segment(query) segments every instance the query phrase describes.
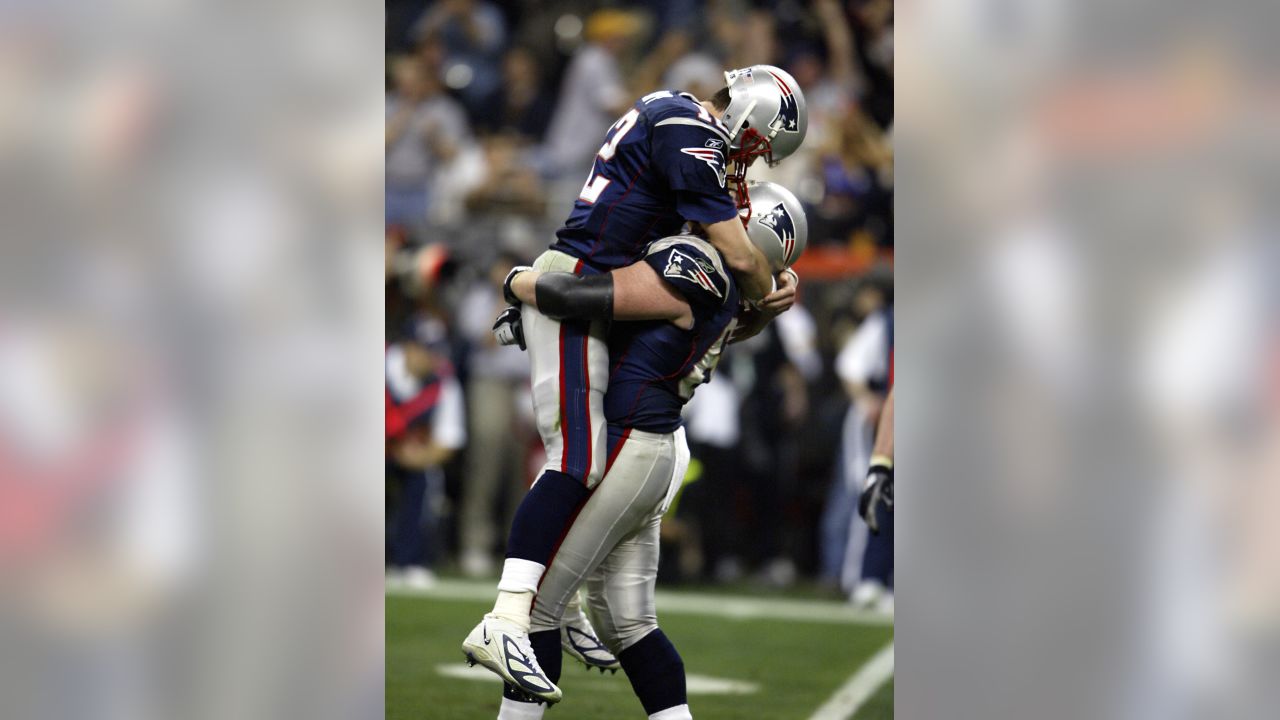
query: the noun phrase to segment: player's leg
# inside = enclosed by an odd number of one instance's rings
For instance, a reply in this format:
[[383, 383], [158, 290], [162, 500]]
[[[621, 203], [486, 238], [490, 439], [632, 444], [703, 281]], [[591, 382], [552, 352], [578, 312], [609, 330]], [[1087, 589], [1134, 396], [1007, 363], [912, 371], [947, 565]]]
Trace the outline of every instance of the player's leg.
[[587, 666], [605, 669], [616, 668], [616, 659], [600, 644], [590, 623], [577, 606], [578, 590], [584, 580], [619, 544], [649, 523], [668, 496], [675, 458], [669, 436], [637, 432], [615, 434], [611, 455], [617, 459], [584, 506], [557, 551], [545, 575], [533, 606], [532, 630], [560, 629], [564, 649]]
[[[548, 459], [539, 477], [517, 509], [509, 534], [497, 613], [509, 616], [512, 621], [527, 625], [527, 610], [542, 574], [587, 497], [603, 475], [606, 459], [606, 426], [602, 403], [608, 382], [608, 356], [604, 327], [602, 323], [558, 322], [527, 306], [522, 309], [522, 319], [531, 367], [532, 395], [537, 425]], [[580, 271], [578, 260], [550, 250], [535, 261], [537, 269], [551, 271]]]
[[637, 696], [651, 720], [690, 720], [683, 662], [677, 650], [657, 624], [654, 595], [659, 556], [659, 532], [662, 516], [679, 486], [689, 462], [682, 430], [671, 436], [671, 452], [676, 460], [668, 477], [669, 489], [664, 500], [643, 527], [619, 544], [601, 564], [588, 580], [588, 602], [602, 641], [617, 654]]
[[650, 718], [689, 718], [683, 661], [677, 650], [657, 624], [653, 587], [657, 572], [659, 523], [656, 519], [641, 532], [623, 542], [587, 581], [588, 601], [601, 640], [617, 655], [637, 697]]
[[[545, 675], [553, 683], [559, 680], [562, 649], [589, 667], [617, 670], [618, 661], [599, 641], [590, 623], [577, 607], [577, 592], [583, 581], [609, 554], [614, 547], [641, 528], [647, 526], [668, 497], [673, 465], [676, 461], [668, 436], [639, 433], [615, 433], [610, 454], [615, 460], [606, 478], [596, 486], [556, 550], [531, 608], [530, 644]], [[503, 711], [499, 718], [536, 718], [535, 700], [509, 684], [504, 690]]]
[[[603, 397], [607, 385], [608, 357], [603, 324], [559, 323], [526, 306], [521, 313], [531, 366], [535, 416], [548, 458], [545, 468], [516, 511], [508, 538], [508, 549], [493, 611], [473, 629], [463, 644], [463, 653], [528, 692], [553, 703], [560, 698], [560, 691], [546, 677], [533, 654], [528, 635], [532, 603], [544, 571], [604, 471], [606, 428], [603, 413]], [[579, 262], [562, 253], [548, 251], [534, 263], [539, 270], [579, 272]], [[509, 639], [514, 650], [499, 653], [482, 643], [491, 632], [501, 637], [504, 649]], [[529, 672], [512, 671], [513, 664], [532, 668]]]

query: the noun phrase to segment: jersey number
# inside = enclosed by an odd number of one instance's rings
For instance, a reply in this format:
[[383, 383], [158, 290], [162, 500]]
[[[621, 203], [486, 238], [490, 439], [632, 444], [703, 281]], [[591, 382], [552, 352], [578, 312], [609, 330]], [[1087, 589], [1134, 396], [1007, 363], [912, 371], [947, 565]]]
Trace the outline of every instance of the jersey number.
[[[596, 155], [603, 161], [608, 162], [614, 156], [618, 145], [626, 134], [634, 127], [639, 117], [639, 110], [633, 108], [618, 120], [610, 129], [611, 134]], [[579, 199], [593, 205], [612, 180], [596, 174], [593, 167], [590, 175], [580, 194]]]

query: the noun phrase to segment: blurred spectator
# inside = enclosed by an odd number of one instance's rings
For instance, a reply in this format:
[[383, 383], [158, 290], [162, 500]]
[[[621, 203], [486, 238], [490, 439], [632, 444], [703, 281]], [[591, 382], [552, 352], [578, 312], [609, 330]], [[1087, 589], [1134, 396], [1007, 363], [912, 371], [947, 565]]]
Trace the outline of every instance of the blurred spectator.
[[753, 530], [753, 542], [746, 547], [748, 559], [757, 569], [759, 580], [775, 586], [787, 586], [795, 581], [797, 574], [795, 553], [800, 529], [793, 513], [792, 501], [800, 496], [797, 473], [797, 432], [808, 412], [808, 390], [803, 376], [797, 368], [781, 339], [778, 322], [773, 322], [757, 335], [732, 347], [733, 354], [727, 358], [732, 377], [743, 400], [740, 411], [742, 479], [740, 483], [746, 499], [746, 516], [742, 521]]
[[888, 128], [893, 122], [893, 17], [894, 9], [892, 0], [868, 0], [857, 8], [853, 26], [856, 51], [863, 74], [869, 87], [860, 99], [867, 113], [880, 128]]
[[440, 0], [419, 19], [413, 30], [414, 36], [420, 40], [438, 40], [444, 47], [443, 79], [449, 87], [458, 91], [473, 117], [478, 117], [488, 111], [499, 95], [502, 82], [501, 61], [506, 35], [505, 18], [493, 4], [480, 0]]
[[[521, 495], [532, 479], [526, 468], [525, 457], [535, 436], [530, 411], [520, 412], [532, 402], [528, 391], [529, 357], [516, 346], [498, 347], [492, 335], [493, 318], [507, 305], [502, 296], [502, 283], [510, 268], [522, 263], [522, 258], [502, 252], [490, 266], [489, 272], [473, 282], [464, 295], [458, 309], [457, 328], [470, 348], [467, 386], [470, 434], [465, 477], [463, 481], [460, 520], [460, 565], [464, 574], [473, 577], [488, 576], [495, 568], [494, 557], [501, 541], [500, 529], [505, 529]], [[505, 510], [501, 519], [496, 516], [500, 506]]]
[[555, 177], [565, 174], [585, 173], [607, 130], [635, 99], [631, 97], [621, 73], [619, 58], [635, 40], [641, 28], [641, 21], [635, 13], [621, 10], [600, 10], [588, 17], [584, 33], [587, 43], [576, 52], [567, 69], [546, 141], [546, 174]]
[[508, 51], [503, 60], [503, 80], [500, 94], [493, 104], [477, 117], [477, 129], [487, 134], [502, 134], [516, 137], [527, 143], [536, 143], [542, 140], [547, 130], [553, 108], [553, 101], [545, 86], [535, 55], [525, 47], [517, 46]]
[[[697, 463], [696, 480], [685, 489], [679, 508], [679, 517], [692, 524], [700, 543], [700, 558], [680, 563], [686, 570], [696, 569], [717, 582], [735, 581], [742, 575], [742, 562], [737, 547], [743, 534], [736, 510], [740, 472], [739, 458], [741, 397], [737, 387], [724, 371], [716, 371], [707, 384], [701, 386], [683, 410], [691, 456]], [[688, 548], [682, 548], [683, 554], [689, 554]]]
[[882, 132], [868, 117], [854, 108], [831, 139], [832, 145], [825, 150], [822, 157], [823, 199], [810, 221], [812, 227], [817, 226], [817, 238], [831, 238], [848, 243], [869, 241], [884, 247], [892, 244], [892, 213], [893, 157], [892, 151]]
[[391, 61], [392, 87], [386, 99], [386, 177], [385, 198], [387, 223], [419, 227], [426, 222], [432, 199], [431, 194], [440, 176], [446, 173], [449, 165], [470, 142], [470, 132], [465, 115], [459, 105], [445, 94], [438, 78], [420, 57], [400, 56]]
[[832, 486], [823, 523], [825, 537], [824, 568], [828, 573], [839, 566], [841, 587], [851, 592], [855, 602], [868, 607], [891, 602], [892, 574], [892, 524], [888, 522], [879, 535], [868, 539], [867, 528], [854, 511], [869, 462], [875, 427], [888, 387], [892, 347], [892, 313], [887, 289], [879, 281], [865, 281], [855, 296], [855, 312], [864, 318], [836, 357], [835, 369], [851, 401], [844, 423], [839, 474]]
[[444, 486], [443, 465], [467, 442], [462, 391], [447, 357], [448, 343], [444, 325], [435, 319], [420, 319], [411, 323], [405, 338], [387, 349], [385, 362], [386, 388], [387, 479], [389, 488], [399, 490], [393, 521], [389, 522], [389, 581], [417, 588], [431, 586], [435, 578], [431, 568], [438, 559], [439, 542], [438, 529]]
[[543, 214], [546, 202], [543, 190], [538, 177], [522, 159], [517, 137], [503, 135], [487, 139], [484, 143], [485, 161], [484, 178], [473, 186], [466, 198], [466, 208], [473, 218], [487, 217], [494, 213], [530, 217], [537, 217]]

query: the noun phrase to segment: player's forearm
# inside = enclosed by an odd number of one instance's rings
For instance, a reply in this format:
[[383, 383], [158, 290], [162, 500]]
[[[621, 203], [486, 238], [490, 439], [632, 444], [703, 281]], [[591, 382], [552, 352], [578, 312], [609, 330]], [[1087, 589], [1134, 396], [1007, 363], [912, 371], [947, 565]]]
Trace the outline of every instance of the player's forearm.
[[668, 320], [689, 328], [693, 320], [690, 306], [644, 262], [615, 270], [605, 275], [579, 276], [563, 272], [547, 273], [531, 270], [521, 271], [511, 281], [511, 291], [520, 302], [531, 305], [552, 319], [611, 319], [623, 321]]
[[613, 279], [609, 274], [588, 276], [581, 276], [565, 272], [544, 272], [530, 270], [519, 273], [511, 282], [511, 290], [522, 303], [531, 305], [547, 316], [557, 320], [574, 319], [607, 319], [613, 317]]
[[727, 265], [738, 281], [742, 295], [752, 302], [757, 302], [762, 299], [774, 289], [774, 283], [768, 263], [763, 253], [752, 244], [739, 218], [731, 219], [704, 226], [708, 241], [720, 251]]
[[894, 455], [894, 391], [891, 387], [883, 405], [872, 450], [873, 457], [883, 457], [892, 459]]

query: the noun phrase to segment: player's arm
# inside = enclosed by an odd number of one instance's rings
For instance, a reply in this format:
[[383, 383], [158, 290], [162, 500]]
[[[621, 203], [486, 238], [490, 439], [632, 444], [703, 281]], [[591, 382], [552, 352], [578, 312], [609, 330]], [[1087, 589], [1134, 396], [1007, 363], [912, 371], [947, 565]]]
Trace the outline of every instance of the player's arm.
[[876, 435], [872, 450], [872, 459], [873, 463], [878, 459], [886, 460], [891, 466], [894, 455], [894, 391], [891, 386], [884, 403], [878, 423]]
[[647, 263], [640, 262], [602, 275], [583, 276], [565, 272], [545, 272], [526, 270], [516, 273], [509, 283], [510, 291], [520, 302], [534, 306], [542, 313], [556, 320], [573, 319], [613, 319], [623, 321], [650, 320], [668, 320], [683, 328], [692, 327], [693, 318], [691, 306]]
[[763, 253], [751, 243], [740, 219], [736, 214], [731, 219], [703, 225], [707, 239], [723, 256], [729, 268], [738, 281], [743, 295], [752, 302], [757, 302], [766, 298], [775, 288], [770, 267]]
[[[659, 121], [655, 127], [653, 138], [653, 158], [665, 174], [669, 185], [676, 193], [676, 210], [686, 221], [700, 225], [707, 239], [723, 256], [728, 267], [737, 279], [740, 293], [752, 304], [770, 300], [768, 296], [776, 290], [771, 268], [762, 252], [750, 242], [737, 208], [726, 187], [726, 137], [720, 135], [708, 116], [706, 120], [674, 117]], [[794, 296], [781, 295], [772, 299], [771, 307], [781, 303], [780, 312], [790, 306]]]
[[879, 525], [877, 513], [878, 506], [884, 506], [888, 512], [892, 512], [894, 501], [893, 461], [894, 447], [894, 391], [891, 387], [885, 400], [877, 426], [876, 436], [873, 445], [871, 461], [859, 500], [859, 512], [873, 534], [879, 534]]
[[757, 307], [744, 307], [738, 316], [738, 322], [729, 339], [730, 344], [741, 342], [757, 335], [775, 318], [794, 303], [799, 278], [793, 270], [787, 269], [776, 276], [779, 288]]

